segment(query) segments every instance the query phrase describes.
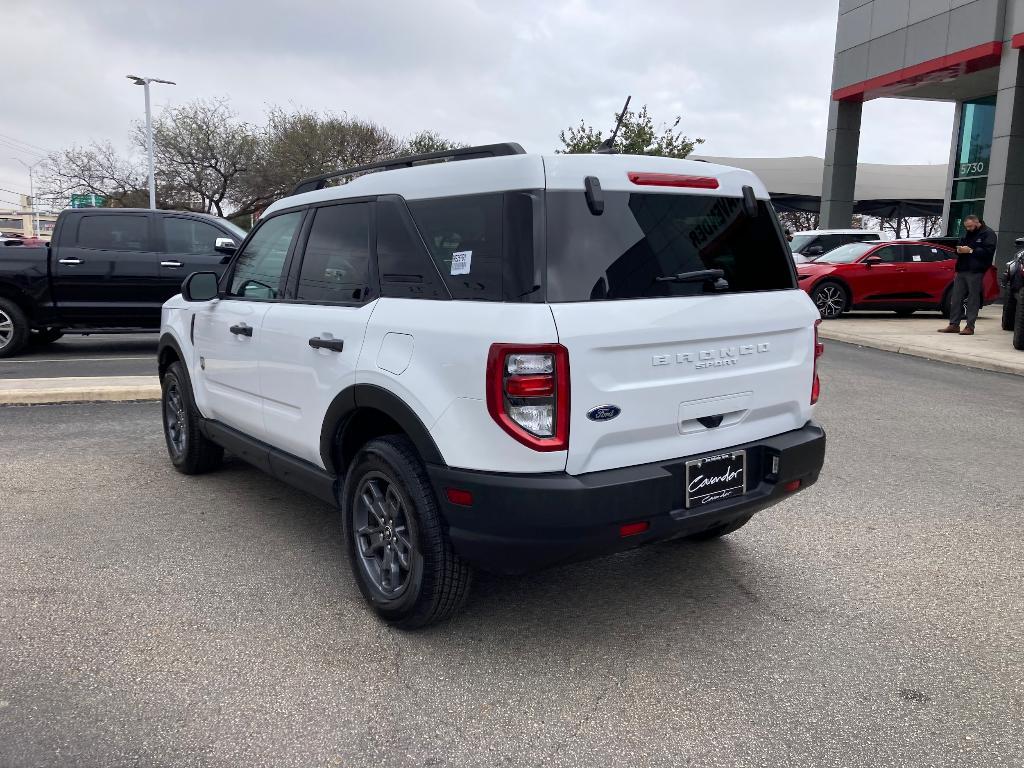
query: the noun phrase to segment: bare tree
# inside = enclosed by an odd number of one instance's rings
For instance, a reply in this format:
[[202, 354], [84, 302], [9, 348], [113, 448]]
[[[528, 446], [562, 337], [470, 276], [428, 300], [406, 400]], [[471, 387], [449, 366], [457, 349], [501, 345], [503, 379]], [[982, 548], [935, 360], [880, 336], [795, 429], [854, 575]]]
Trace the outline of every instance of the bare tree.
[[[164, 198], [176, 207], [225, 215], [226, 210], [234, 215], [248, 213], [251, 201], [237, 198], [237, 185], [240, 178], [252, 171], [259, 162], [261, 139], [258, 129], [238, 120], [225, 99], [197, 100], [182, 106], [168, 108], [153, 123], [154, 155], [159, 171]], [[144, 147], [146, 138], [143, 126], [137, 126], [135, 138], [137, 144]]]
[[104, 143], [95, 142], [86, 147], [73, 146], [50, 155], [41, 168], [38, 195], [50, 208], [58, 210], [66, 206], [72, 194], [95, 194], [106, 198], [109, 205], [117, 207], [128, 207], [147, 204], [146, 181], [146, 172], [141, 162], [121, 156], [109, 141]]
[[778, 211], [778, 217], [784, 228], [794, 232], [814, 230], [818, 228], [819, 224], [819, 215], [817, 212], [795, 211]]
[[943, 221], [941, 215], [932, 215], [934, 216], [921, 217], [919, 220], [922, 232], [922, 237], [937, 237], [942, 235], [943, 229]]

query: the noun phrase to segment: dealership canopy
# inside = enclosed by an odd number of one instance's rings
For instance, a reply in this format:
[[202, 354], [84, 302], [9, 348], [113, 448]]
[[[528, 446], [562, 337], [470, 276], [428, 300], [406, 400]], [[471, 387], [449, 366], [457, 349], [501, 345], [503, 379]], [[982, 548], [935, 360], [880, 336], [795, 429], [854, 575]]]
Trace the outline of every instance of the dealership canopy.
[[[854, 213], [879, 217], [941, 215], [947, 177], [947, 165], [892, 165], [860, 163], [857, 171]], [[747, 169], [757, 174], [768, 188], [777, 209], [781, 210], [818, 212], [820, 208], [823, 173], [823, 159], [815, 157], [751, 158], [695, 156], [695, 159]]]

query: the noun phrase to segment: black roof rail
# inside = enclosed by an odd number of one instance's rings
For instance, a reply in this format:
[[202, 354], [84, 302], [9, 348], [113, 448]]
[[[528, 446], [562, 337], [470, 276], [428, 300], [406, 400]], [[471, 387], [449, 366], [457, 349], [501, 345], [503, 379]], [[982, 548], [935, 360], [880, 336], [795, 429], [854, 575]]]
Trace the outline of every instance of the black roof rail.
[[517, 142], [502, 143], [460, 148], [387, 159], [374, 163], [339, 170], [304, 179], [297, 183], [291, 193], [292, 195], [322, 189], [329, 180], [358, 173], [391, 170], [410, 167], [424, 163], [443, 160], [451, 161], [476, 159], [525, 154], [525, 150]]

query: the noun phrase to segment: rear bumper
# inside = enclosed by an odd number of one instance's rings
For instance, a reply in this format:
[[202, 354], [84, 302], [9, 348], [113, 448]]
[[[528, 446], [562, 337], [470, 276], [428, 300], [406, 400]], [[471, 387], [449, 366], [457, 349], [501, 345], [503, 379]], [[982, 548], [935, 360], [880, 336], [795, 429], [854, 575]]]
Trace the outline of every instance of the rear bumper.
[[[685, 464], [691, 457], [575, 476], [562, 473], [528, 475], [489, 473], [427, 466], [455, 548], [464, 559], [485, 570], [505, 574], [524, 573], [561, 562], [584, 559], [631, 548], [648, 543], [696, 533], [767, 508], [789, 495], [782, 486], [799, 479], [803, 489], [815, 482], [823, 465], [826, 439], [822, 427], [810, 421], [803, 428], [755, 442], [721, 449], [747, 451], [747, 494], [687, 511], [684, 500]], [[450, 503], [445, 493], [448, 487], [472, 492], [472, 507]], [[651, 527], [642, 534], [621, 538], [619, 528], [624, 523], [647, 521]], [[777, 474], [771, 474], [773, 459], [779, 457]]]

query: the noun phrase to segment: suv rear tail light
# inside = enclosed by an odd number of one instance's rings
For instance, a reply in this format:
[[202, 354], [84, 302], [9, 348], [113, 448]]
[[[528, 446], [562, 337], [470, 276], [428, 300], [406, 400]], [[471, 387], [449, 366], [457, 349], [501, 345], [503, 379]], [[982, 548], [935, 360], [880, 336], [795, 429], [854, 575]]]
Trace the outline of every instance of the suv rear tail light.
[[818, 360], [822, 355], [824, 350], [824, 346], [819, 340], [819, 326], [823, 320], [819, 319], [815, 321], [813, 343], [813, 374], [811, 395], [810, 402], [813, 406], [818, 401], [820, 394], [820, 381], [817, 368]]
[[488, 411], [497, 424], [519, 442], [537, 451], [567, 450], [569, 426], [569, 362], [566, 348], [558, 344], [527, 345], [493, 344], [490, 348], [487, 365], [486, 384]]

